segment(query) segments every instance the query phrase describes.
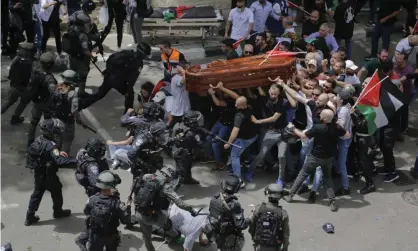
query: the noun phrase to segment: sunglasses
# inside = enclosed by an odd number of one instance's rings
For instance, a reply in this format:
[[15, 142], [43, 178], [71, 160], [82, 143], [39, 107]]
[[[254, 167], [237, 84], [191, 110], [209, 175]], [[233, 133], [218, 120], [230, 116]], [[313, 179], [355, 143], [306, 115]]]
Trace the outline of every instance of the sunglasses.
[[312, 93], [312, 96], [319, 96], [321, 94], [319, 93]]
[[243, 53], [248, 54], [253, 54], [253, 52], [251, 51], [246, 51]]

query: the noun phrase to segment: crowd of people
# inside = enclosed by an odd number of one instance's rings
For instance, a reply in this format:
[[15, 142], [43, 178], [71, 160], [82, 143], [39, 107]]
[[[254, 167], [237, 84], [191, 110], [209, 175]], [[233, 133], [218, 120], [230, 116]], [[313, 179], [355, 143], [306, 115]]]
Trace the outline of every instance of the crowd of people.
[[[206, 97], [187, 92], [186, 71], [190, 66], [183, 54], [166, 41], [159, 45], [164, 69], [164, 79], [157, 83], [143, 82], [138, 98], [139, 106], [134, 108], [134, 85], [142, 69], [144, 58], [150, 54], [150, 47], [141, 41], [140, 29], [134, 34], [138, 47], [113, 53], [106, 63], [103, 83], [95, 94], [85, 93], [85, 85], [91, 62], [95, 62], [93, 41], [99, 49], [110, 28], [100, 32], [94, 28], [89, 15], [95, 7], [91, 0], [82, 1], [81, 10], [73, 9], [69, 19], [70, 27], [62, 39], [56, 28], [58, 11], [61, 1], [40, 1], [43, 32], [53, 30], [57, 44], [57, 54], [64, 50], [69, 56], [70, 69], [62, 73], [62, 83], [58, 84], [51, 72], [56, 56], [44, 50], [48, 36], [33, 31], [32, 8], [26, 3], [9, 1], [9, 9], [21, 18], [23, 30], [4, 29], [2, 24], [2, 50], [12, 54], [17, 53], [10, 70], [11, 91], [2, 104], [2, 115], [20, 97], [20, 103], [10, 121], [13, 125], [23, 122], [22, 112], [31, 101], [34, 105], [28, 136], [28, 167], [34, 170], [35, 188], [30, 200], [25, 225], [29, 226], [40, 220], [35, 214], [45, 191], [50, 191], [53, 199], [54, 219], [69, 216], [72, 211], [63, 209], [62, 186], [56, 173], [60, 166], [77, 164], [76, 179], [86, 190], [89, 200], [84, 211], [88, 215], [87, 228], [76, 240], [81, 250], [116, 250], [120, 240], [117, 230], [120, 221], [130, 227], [139, 222], [147, 250], [155, 250], [151, 241], [151, 233], [167, 237], [168, 241], [177, 240], [181, 234], [186, 235], [185, 250], [190, 250], [197, 237], [202, 245], [208, 244], [201, 235], [214, 239], [220, 250], [241, 250], [244, 231], [248, 227], [258, 250], [276, 249], [287, 250], [289, 243], [288, 215], [277, 203], [282, 197], [290, 204], [296, 195], [309, 192], [309, 203], [315, 203], [319, 187], [325, 186], [331, 211], [338, 211], [336, 197], [351, 194], [349, 175], [355, 180], [365, 179], [366, 185], [359, 192], [364, 195], [376, 191], [374, 173], [384, 174], [383, 181], [390, 183], [399, 179], [393, 151], [396, 140], [402, 142], [409, 126], [409, 107], [416, 95], [418, 69], [411, 64], [411, 54], [418, 45], [416, 4], [407, 10], [406, 36], [398, 42], [393, 55], [389, 55], [390, 34], [401, 8], [398, 1], [381, 1], [376, 18], [372, 12], [368, 25], [374, 26], [371, 53], [362, 67], [353, 62], [352, 39], [357, 15], [365, 1], [339, 1], [335, 8], [329, 0], [304, 1], [304, 8], [289, 1], [256, 1], [247, 9], [244, 0], [237, 0], [228, 17], [222, 47], [227, 59], [271, 54], [272, 49], [288, 52], [296, 58], [296, 72], [288, 79], [270, 79], [272, 85], [241, 89], [231, 89], [221, 81], [210, 87]], [[72, 159], [71, 144], [75, 134], [75, 122], [87, 127], [81, 120], [80, 111], [104, 97], [112, 87], [125, 96], [125, 110], [120, 123], [129, 132], [124, 140], [106, 142], [93, 138]], [[212, 171], [217, 172], [227, 169], [231, 176], [222, 181], [221, 192], [211, 199], [208, 217], [202, 217], [197, 210], [180, 199], [176, 192], [182, 185], [198, 185], [199, 181], [193, 178], [191, 170], [196, 161], [213, 164]], [[268, 185], [265, 192], [270, 202], [257, 206], [252, 217], [245, 219], [235, 193], [258, 179], [254, 174], [257, 169], [276, 174], [275, 184]], [[131, 216], [131, 208], [120, 201], [115, 187], [122, 182], [104, 159], [107, 144], [112, 169], [128, 166], [133, 176], [132, 191], [129, 202], [135, 202], [135, 216]], [[364, 109], [367, 94], [380, 83], [386, 94], [374, 107], [386, 108], [370, 120]], [[121, 5], [105, 1], [116, 20], [119, 48], [122, 40]], [[162, 149], [175, 160], [175, 167], [165, 165], [161, 153]], [[33, 71], [33, 54], [38, 49], [40, 67]], [[376, 168], [372, 161], [380, 155], [384, 163], [383, 168]], [[418, 158], [409, 174], [418, 179]], [[295, 27], [300, 18], [300, 13], [304, 14], [301, 33]], [[41, 136], [35, 139], [36, 128], [40, 122]], [[27, 42], [17, 37], [24, 29]], [[329, 19], [335, 19], [333, 34], [330, 28]], [[378, 52], [378, 41], [382, 36], [382, 49]], [[338, 185], [334, 186], [333, 177], [339, 177]], [[186, 220], [176, 219], [180, 213]], [[186, 221], [194, 228], [185, 228]]]

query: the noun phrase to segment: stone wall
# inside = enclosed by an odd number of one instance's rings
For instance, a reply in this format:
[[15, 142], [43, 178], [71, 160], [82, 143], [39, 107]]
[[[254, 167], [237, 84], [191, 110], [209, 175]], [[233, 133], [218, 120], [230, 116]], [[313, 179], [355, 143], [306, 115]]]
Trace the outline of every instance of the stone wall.
[[204, 6], [212, 5], [215, 9], [220, 9], [226, 21], [227, 16], [228, 16], [231, 5], [231, 0], [151, 0], [151, 3], [153, 7], [168, 7], [182, 5]]

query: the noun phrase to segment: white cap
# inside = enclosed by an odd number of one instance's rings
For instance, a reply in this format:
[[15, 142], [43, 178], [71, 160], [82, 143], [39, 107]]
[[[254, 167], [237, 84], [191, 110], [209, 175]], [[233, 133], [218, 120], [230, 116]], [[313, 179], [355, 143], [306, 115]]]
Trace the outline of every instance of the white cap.
[[346, 60], [346, 62], [345, 60], [346, 68], [348, 68], [354, 71], [358, 69], [358, 66], [354, 64], [354, 62], [350, 60]]
[[161, 102], [162, 101], [166, 98], [166, 94], [162, 91], [158, 91], [155, 95], [153, 99], [152, 100], [157, 103]]

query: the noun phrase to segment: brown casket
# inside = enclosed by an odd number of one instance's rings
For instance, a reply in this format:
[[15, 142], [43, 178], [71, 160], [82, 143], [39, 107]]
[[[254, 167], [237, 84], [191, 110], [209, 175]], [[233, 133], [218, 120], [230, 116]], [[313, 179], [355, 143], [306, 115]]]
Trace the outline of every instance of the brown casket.
[[267, 79], [279, 76], [284, 80], [290, 79], [296, 70], [296, 61], [293, 56], [271, 55], [260, 67], [260, 63], [264, 61], [267, 55], [259, 55], [257, 56], [247, 57], [223, 61], [217, 61], [204, 65], [198, 65], [190, 67], [186, 72], [186, 84], [188, 92], [194, 92], [200, 95], [206, 95], [210, 85], [216, 86], [219, 81], [223, 82], [225, 87], [231, 89], [248, 88], [271, 85], [273, 83]]

